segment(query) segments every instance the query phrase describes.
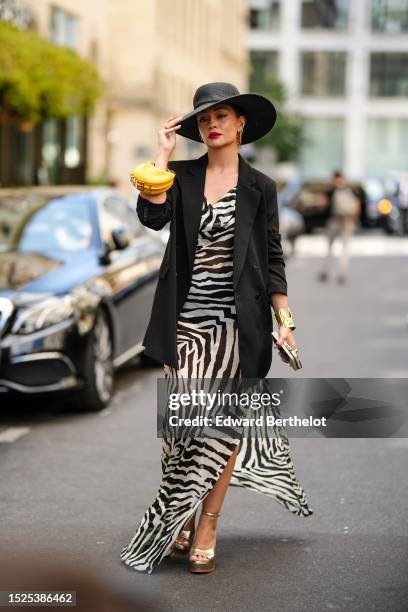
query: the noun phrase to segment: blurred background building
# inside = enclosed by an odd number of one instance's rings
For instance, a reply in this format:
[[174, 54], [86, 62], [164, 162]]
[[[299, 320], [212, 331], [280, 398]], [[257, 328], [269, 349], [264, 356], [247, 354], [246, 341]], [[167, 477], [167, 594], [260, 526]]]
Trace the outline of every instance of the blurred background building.
[[[11, 21], [23, 29], [33, 29], [50, 42], [72, 49], [95, 66], [105, 85], [104, 95], [98, 100], [94, 111], [88, 119], [73, 115], [62, 122], [51, 117], [41, 125], [41, 139], [33, 137], [39, 128], [26, 123], [18, 124], [9, 139], [23, 139], [15, 157], [14, 169], [19, 166], [25, 170], [2, 177], [2, 184], [30, 184], [41, 181], [41, 165], [47, 168], [45, 180], [52, 182], [81, 182], [85, 180], [117, 183], [129, 187], [129, 171], [137, 164], [153, 157], [156, 150], [158, 128], [170, 115], [184, 114], [190, 110], [195, 89], [204, 82], [227, 79], [244, 90], [248, 79], [249, 68], [245, 37], [246, 30], [247, 4], [245, 0], [173, 0], [84, 0], [80, 3], [69, 0], [0, 0], [0, 19]], [[203, 146], [179, 137], [175, 158], [189, 156], [201, 151]], [[24, 7], [29, 17], [22, 21], [20, 16]], [[3, 151], [8, 150], [3, 133]]]
[[[242, 148], [261, 168], [278, 178], [290, 172], [306, 179], [324, 179], [337, 167], [351, 179], [360, 180], [366, 176], [404, 170], [408, 157], [408, 0], [190, 0], [0, 0], [0, 27], [10, 21], [23, 32], [33, 32], [59, 48], [69, 49], [86, 63], [73, 67], [80, 91], [90, 79], [81, 77], [81, 71], [93, 68], [104, 86], [98, 95], [96, 80], [82, 106], [54, 117], [52, 108], [35, 119], [25, 114], [24, 100], [20, 100], [21, 117], [6, 105], [4, 92], [16, 90], [20, 97], [30, 89], [29, 83], [23, 87], [18, 71], [0, 78], [0, 186], [51, 183], [112, 182], [130, 190], [129, 173], [134, 166], [154, 156], [157, 143], [157, 131], [167, 117], [190, 111], [194, 92], [201, 83], [219, 80], [233, 82], [242, 91], [252, 90], [269, 96], [278, 105], [278, 125], [264, 142]], [[179, 137], [173, 159], [198, 156], [205, 151], [204, 146]], [[10, 50], [0, 34], [0, 72], [7, 72], [10, 58], [22, 60], [23, 53], [17, 49]], [[43, 99], [51, 98], [61, 84], [49, 78]], [[48, 66], [33, 65], [48, 79]]]
[[408, 0], [250, 0], [250, 31], [248, 43], [252, 63], [256, 71], [277, 75], [285, 83], [290, 109], [301, 114], [304, 132], [309, 141], [302, 146], [297, 167], [304, 178], [319, 178], [329, 175], [334, 168], [339, 168], [351, 179], [360, 179], [366, 175], [382, 175], [388, 171], [400, 171], [406, 168], [408, 159]]

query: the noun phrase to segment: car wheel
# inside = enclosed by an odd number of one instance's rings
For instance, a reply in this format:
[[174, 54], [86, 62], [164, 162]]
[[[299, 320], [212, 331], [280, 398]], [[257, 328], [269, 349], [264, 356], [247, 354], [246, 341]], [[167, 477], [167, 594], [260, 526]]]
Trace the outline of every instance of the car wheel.
[[96, 411], [103, 409], [109, 402], [113, 394], [114, 372], [112, 357], [113, 353], [113, 348], [112, 335], [107, 315], [103, 309], [99, 309], [97, 313], [86, 351], [83, 376], [84, 380], [84, 386], [79, 392], [79, 400], [84, 408], [89, 410]]

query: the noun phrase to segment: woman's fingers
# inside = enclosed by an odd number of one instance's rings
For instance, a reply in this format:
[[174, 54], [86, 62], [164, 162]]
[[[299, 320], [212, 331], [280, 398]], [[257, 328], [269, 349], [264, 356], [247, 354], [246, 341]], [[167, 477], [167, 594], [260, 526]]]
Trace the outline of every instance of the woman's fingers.
[[181, 116], [175, 117], [173, 116], [169, 118], [165, 123], [165, 125], [166, 125], [173, 122], [173, 123], [177, 121], [183, 117]]

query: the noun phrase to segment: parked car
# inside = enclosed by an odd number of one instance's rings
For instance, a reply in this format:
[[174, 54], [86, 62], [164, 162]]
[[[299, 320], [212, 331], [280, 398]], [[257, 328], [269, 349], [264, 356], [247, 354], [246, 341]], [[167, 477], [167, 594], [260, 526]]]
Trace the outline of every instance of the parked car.
[[144, 350], [141, 341], [146, 328], [156, 282], [164, 251], [163, 242], [149, 234], [139, 220], [135, 209], [116, 190], [105, 188], [89, 189], [82, 187], [74, 189], [70, 187], [0, 190], [0, 393], [37, 394], [71, 390], [82, 406], [96, 411], [106, 406], [112, 395], [115, 369]]
[[392, 176], [384, 177], [367, 177], [364, 182], [364, 189], [367, 195], [367, 216], [369, 227], [380, 227], [388, 234], [397, 234], [400, 230], [400, 217], [397, 197], [398, 189], [398, 180]]
[[282, 247], [284, 255], [286, 258], [292, 255], [295, 249], [295, 242], [297, 237], [305, 232], [305, 223], [302, 215], [296, 210], [289, 207], [289, 203], [297, 189], [297, 183], [292, 181], [282, 186], [277, 195], [278, 199], [279, 219], [279, 223], [282, 240]]
[[[170, 221], [160, 230], [155, 230], [151, 228], [145, 227], [146, 232], [147, 232], [156, 239], [160, 239], [163, 244], [166, 248], [170, 235]], [[136, 210], [138, 197], [140, 192], [137, 188], [132, 188], [132, 195], [129, 200], [130, 205]]]

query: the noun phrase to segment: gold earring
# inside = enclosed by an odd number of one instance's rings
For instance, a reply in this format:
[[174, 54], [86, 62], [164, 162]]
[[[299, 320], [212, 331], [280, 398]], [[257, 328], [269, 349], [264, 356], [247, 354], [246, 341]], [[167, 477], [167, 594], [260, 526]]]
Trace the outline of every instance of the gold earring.
[[244, 130], [243, 126], [242, 129], [237, 131], [236, 140], [236, 142], [240, 145], [241, 145], [242, 139], [243, 128]]

